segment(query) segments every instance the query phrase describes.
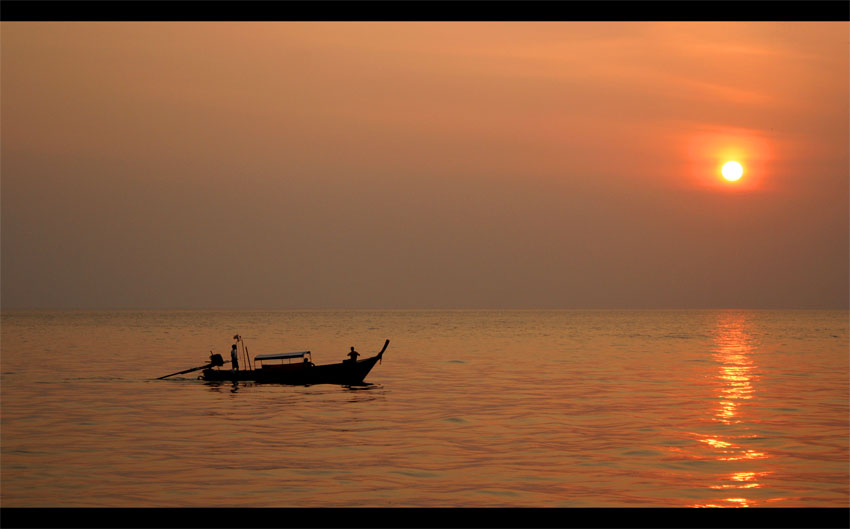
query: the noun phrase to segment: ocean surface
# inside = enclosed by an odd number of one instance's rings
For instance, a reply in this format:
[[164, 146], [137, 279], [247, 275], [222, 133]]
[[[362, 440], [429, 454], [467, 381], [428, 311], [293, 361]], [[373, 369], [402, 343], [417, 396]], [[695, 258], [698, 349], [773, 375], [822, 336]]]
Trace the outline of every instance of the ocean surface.
[[[707, 507], [849, 507], [850, 377], [848, 311], [366, 311], [2, 311], [0, 487], [3, 507]], [[235, 333], [242, 334], [250, 355], [309, 350], [317, 364], [341, 362], [352, 345], [365, 357], [376, 354], [387, 337], [391, 344], [362, 387], [204, 383], [193, 373], [159, 381], [154, 378], [206, 363], [211, 350], [227, 356]]]

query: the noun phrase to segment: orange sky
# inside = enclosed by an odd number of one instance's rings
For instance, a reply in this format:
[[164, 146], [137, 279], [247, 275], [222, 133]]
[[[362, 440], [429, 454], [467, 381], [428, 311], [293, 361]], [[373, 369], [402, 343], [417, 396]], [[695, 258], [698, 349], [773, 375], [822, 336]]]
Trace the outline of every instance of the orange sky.
[[[701, 308], [706, 307], [803, 308], [848, 307], [848, 115], [848, 23], [810, 23], [492, 23], [3, 23], [0, 33], [2, 126], [2, 307], [304, 308], [321, 307]], [[745, 166], [744, 178], [732, 185], [720, 179], [719, 166], [733, 157]]]

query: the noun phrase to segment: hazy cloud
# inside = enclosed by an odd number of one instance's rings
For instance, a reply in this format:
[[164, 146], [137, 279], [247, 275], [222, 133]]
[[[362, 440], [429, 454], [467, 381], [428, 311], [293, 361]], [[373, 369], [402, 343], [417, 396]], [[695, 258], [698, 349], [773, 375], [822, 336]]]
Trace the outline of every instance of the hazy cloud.
[[[283, 307], [848, 307], [848, 25], [838, 23], [2, 23], [2, 43], [2, 307]], [[746, 158], [747, 182], [736, 192], [718, 184], [716, 162], [730, 148]]]

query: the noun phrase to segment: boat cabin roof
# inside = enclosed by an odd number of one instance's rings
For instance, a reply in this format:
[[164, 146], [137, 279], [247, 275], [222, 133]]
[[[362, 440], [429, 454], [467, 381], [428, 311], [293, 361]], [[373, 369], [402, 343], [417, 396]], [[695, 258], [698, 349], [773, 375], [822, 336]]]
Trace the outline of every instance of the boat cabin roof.
[[254, 357], [254, 360], [258, 360], [285, 359], [303, 357], [310, 354], [310, 351], [303, 352], [297, 352], [283, 353], [269, 354], [259, 355]]

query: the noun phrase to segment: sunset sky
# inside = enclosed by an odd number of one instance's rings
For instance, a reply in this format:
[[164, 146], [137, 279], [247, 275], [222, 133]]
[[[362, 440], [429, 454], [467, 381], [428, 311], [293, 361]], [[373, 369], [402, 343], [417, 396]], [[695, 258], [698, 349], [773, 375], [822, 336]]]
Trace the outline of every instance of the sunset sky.
[[[850, 241], [849, 24], [845, 22], [723, 23], [704, 22], [378, 23], [153, 23], [3, 22], [0, 26], [1, 254], [2, 308], [847, 308]], [[721, 177], [721, 165], [732, 159], [744, 167], [742, 179], [731, 183]]]

